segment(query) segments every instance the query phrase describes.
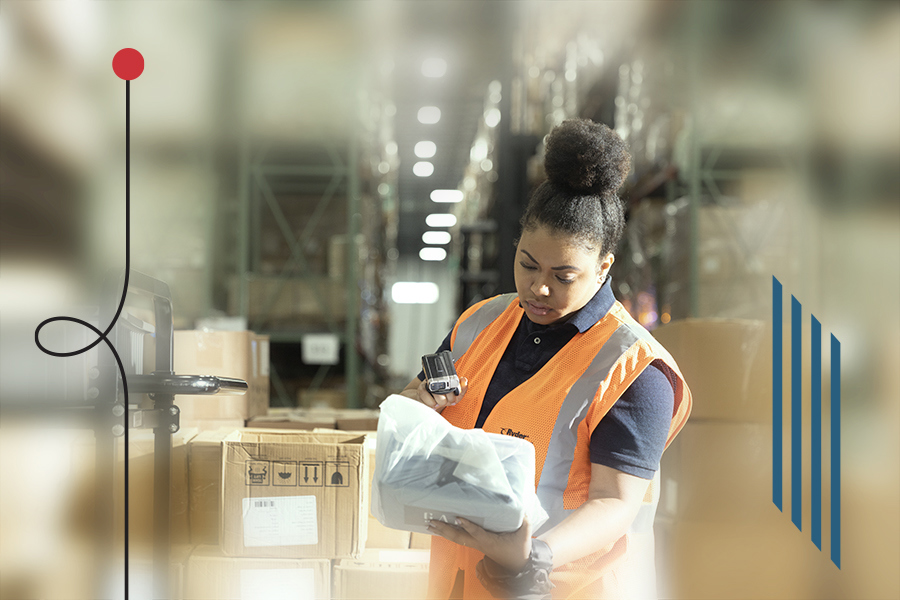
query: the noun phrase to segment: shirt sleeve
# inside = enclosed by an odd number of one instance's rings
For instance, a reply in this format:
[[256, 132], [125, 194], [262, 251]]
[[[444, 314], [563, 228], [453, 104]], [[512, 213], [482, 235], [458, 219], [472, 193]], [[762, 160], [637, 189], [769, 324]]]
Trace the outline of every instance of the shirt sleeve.
[[599, 423], [591, 436], [590, 447], [591, 463], [604, 465], [644, 479], [652, 479], [659, 466], [660, 459], [667, 439], [674, 408], [674, 390], [658, 359], [642, 372], [622, 395]]

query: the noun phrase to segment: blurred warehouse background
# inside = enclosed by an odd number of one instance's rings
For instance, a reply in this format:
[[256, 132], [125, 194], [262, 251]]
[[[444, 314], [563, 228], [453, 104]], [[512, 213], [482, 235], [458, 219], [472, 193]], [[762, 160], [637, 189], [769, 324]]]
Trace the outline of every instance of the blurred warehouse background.
[[[697, 363], [697, 379], [737, 369], [722, 389], [764, 407], [754, 414], [699, 413], [667, 455], [672, 475], [657, 524], [666, 598], [897, 598], [900, 594], [900, 160], [900, 6], [895, 2], [552, 2], [548, 1], [188, 2], [3, 1], [0, 11], [0, 402], [29, 406], [84, 394], [87, 366], [105, 349], [66, 359], [47, 357], [33, 344], [36, 324], [55, 314], [95, 319], [105, 276], [125, 265], [125, 107], [123, 83], [110, 69], [113, 54], [134, 47], [145, 57], [145, 72], [131, 84], [131, 267], [169, 284], [177, 330], [248, 330], [268, 338], [269, 408], [374, 408], [418, 373], [420, 355], [435, 350], [460, 312], [476, 300], [513, 290], [512, 260], [520, 215], [531, 191], [542, 181], [543, 137], [565, 118], [586, 117], [612, 126], [630, 145], [635, 164], [623, 190], [629, 221], [612, 273], [617, 298], [650, 330], [724, 318], [743, 327], [734, 364]], [[771, 504], [770, 440], [772, 276], [842, 342], [844, 564], [839, 570]], [[11, 597], [74, 597], [79, 563], [73, 563], [70, 492], [80, 481], [69, 452], [78, 437], [49, 430], [17, 437], [5, 423], [2, 441], [2, 588]], [[77, 348], [89, 334], [60, 324], [46, 334], [61, 348]], [[709, 507], [691, 493], [709, 489]]]

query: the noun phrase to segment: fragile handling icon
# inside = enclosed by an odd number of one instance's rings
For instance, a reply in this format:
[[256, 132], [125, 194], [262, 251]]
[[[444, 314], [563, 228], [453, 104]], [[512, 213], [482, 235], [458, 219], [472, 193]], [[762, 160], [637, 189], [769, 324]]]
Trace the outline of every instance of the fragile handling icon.
[[268, 461], [249, 460], [244, 464], [246, 465], [245, 474], [245, 484], [253, 486], [264, 486], [269, 485], [269, 476], [270, 470]]

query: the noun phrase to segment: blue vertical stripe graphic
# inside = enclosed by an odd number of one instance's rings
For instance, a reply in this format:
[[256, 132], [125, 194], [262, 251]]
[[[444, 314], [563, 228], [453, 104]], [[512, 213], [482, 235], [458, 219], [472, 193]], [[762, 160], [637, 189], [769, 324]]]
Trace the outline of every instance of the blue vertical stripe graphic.
[[792, 294], [791, 335], [791, 451], [791, 518], [796, 527], [802, 531], [802, 489], [801, 485], [802, 465], [801, 388], [802, 379], [801, 375], [802, 371], [801, 355], [802, 341], [801, 304]]
[[[822, 325], [814, 315], [810, 314], [810, 430], [810, 481], [811, 489], [809, 501], [811, 540], [820, 551], [823, 547], [822, 532], [824, 523], [822, 508], [823, 496], [830, 493], [831, 559], [837, 568], [841, 568], [841, 370], [840, 343], [834, 335], [830, 335], [831, 363], [830, 388], [830, 490], [823, 489], [823, 398]], [[803, 347], [802, 307], [798, 299], [792, 295], [790, 313], [790, 427], [788, 434], [790, 449], [791, 522], [802, 532], [803, 508], [803, 425], [802, 420], [804, 365], [802, 361]], [[772, 280], [772, 483], [772, 499], [777, 508], [783, 512], [784, 450], [784, 320], [783, 285], [773, 275]]]
[[831, 334], [831, 400], [830, 404], [831, 416], [831, 558], [834, 564], [840, 569], [841, 522], [841, 459], [840, 392], [841, 381], [840, 372], [841, 368], [840, 351], [840, 342]]
[[782, 360], [783, 337], [782, 310], [782, 285], [773, 275], [773, 291], [772, 295], [773, 311], [772, 340], [773, 371], [772, 396], [773, 437], [772, 442], [772, 498], [774, 503], [780, 511], [783, 511], [783, 479], [782, 466], [783, 462], [782, 449]]
[[822, 449], [821, 376], [821, 326], [819, 321], [811, 314], [810, 340], [811, 344], [811, 539], [818, 549], [822, 550], [821, 533], [822, 526], [821, 505], [822, 481]]

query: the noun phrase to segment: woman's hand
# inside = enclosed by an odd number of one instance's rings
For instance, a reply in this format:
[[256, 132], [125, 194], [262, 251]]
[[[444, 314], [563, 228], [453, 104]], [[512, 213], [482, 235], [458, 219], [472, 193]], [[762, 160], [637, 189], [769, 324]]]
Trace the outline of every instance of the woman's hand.
[[492, 533], [463, 518], [457, 518], [457, 526], [435, 520], [429, 522], [429, 531], [458, 544], [472, 548], [484, 554], [500, 565], [509, 570], [516, 573], [522, 570], [527, 563], [531, 554], [532, 534], [531, 526], [526, 516], [522, 525], [517, 531], [506, 533]]
[[424, 381], [415, 378], [400, 394], [422, 403], [440, 413], [445, 407], [457, 404], [464, 395], [467, 389], [467, 379], [464, 377], [460, 377], [460, 390], [459, 394], [437, 394], [429, 392]]

